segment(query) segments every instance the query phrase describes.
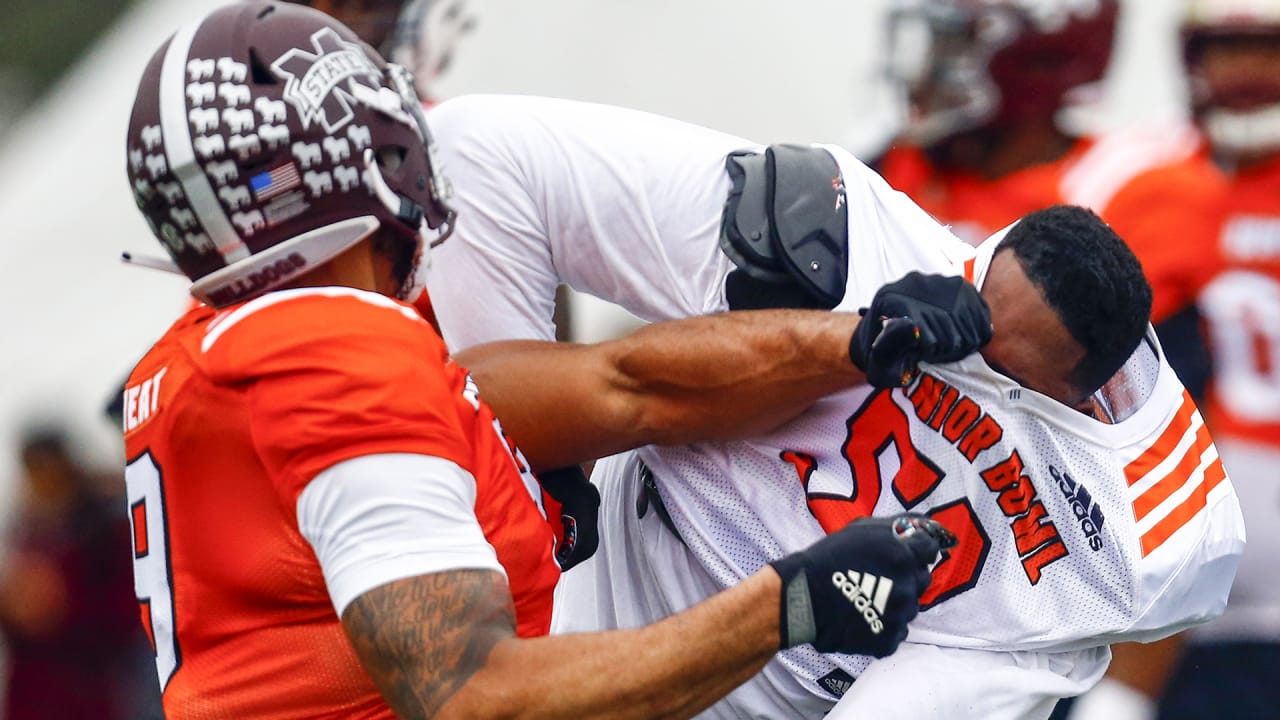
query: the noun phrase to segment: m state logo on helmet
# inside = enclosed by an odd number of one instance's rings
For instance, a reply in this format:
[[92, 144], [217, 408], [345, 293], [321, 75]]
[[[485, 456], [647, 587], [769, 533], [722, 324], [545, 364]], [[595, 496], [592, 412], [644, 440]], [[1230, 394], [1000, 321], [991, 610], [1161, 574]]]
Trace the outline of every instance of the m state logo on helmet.
[[434, 171], [431, 140], [407, 72], [384, 61], [336, 20], [310, 8], [272, 2], [244, 2], [224, 7], [181, 29], [155, 53], [145, 70], [136, 97], [128, 134], [127, 169], [137, 205], [176, 265], [193, 281], [192, 295], [215, 306], [224, 306], [259, 295], [326, 261], [382, 227], [414, 238], [435, 230], [446, 236], [452, 223], [445, 180]]

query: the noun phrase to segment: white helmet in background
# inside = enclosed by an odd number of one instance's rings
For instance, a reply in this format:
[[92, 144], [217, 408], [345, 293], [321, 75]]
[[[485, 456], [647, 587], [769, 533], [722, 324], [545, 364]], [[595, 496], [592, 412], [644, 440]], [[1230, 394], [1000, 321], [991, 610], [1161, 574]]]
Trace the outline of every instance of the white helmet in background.
[[[1183, 48], [1188, 74], [1193, 112], [1216, 152], [1236, 156], [1258, 155], [1280, 150], [1280, 0], [1190, 0], [1183, 24]], [[1213, 68], [1214, 57], [1230, 63], [1230, 67]]]
[[476, 20], [464, 0], [411, 0], [404, 5], [386, 49], [390, 60], [411, 70], [415, 79], [416, 91], [429, 102], [434, 96], [433, 85], [450, 64], [455, 48], [462, 37], [474, 28]]

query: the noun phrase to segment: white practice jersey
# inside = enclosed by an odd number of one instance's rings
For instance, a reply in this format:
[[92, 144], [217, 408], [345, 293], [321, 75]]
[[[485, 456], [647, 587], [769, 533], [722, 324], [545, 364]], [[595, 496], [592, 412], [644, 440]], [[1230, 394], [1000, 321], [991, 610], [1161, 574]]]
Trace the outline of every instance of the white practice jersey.
[[728, 153], [762, 147], [736, 137], [651, 114], [614, 107], [546, 98], [474, 95], [451, 99], [430, 109], [427, 117], [438, 147], [438, 162], [453, 183], [457, 222], [454, 235], [433, 251], [428, 285], [446, 343], [456, 352], [482, 342], [504, 339], [554, 339], [553, 311], [556, 286], [563, 284], [622, 306], [646, 321], [686, 317], [725, 309], [723, 280], [733, 266], [717, 245], [721, 212], [730, 183], [724, 167]]
[[[753, 441], [642, 449], [638, 455], [651, 470], [683, 544], [664, 543], [692, 560], [648, 563], [641, 578], [656, 616], [691, 604], [860, 516], [911, 511], [931, 514], [957, 533], [961, 542], [940, 561], [909, 641], [970, 650], [1069, 652], [1126, 640], [1150, 640], [1220, 614], [1244, 542], [1239, 506], [1202, 419], [1149, 335], [1100, 403], [1119, 420], [1104, 424], [994, 373], [977, 354], [957, 363], [927, 367], [911, 388], [889, 392], [858, 388], [831, 396], [779, 431]], [[647, 319], [668, 319], [724, 310], [723, 280], [733, 266], [718, 249], [720, 215], [728, 185], [723, 156], [758, 145], [653, 115], [547, 99], [474, 97], [451, 100], [434, 109], [429, 118], [457, 193], [459, 220], [455, 236], [438, 249], [430, 289], [446, 337], [457, 349], [486, 340], [518, 337], [550, 339], [553, 288], [560, 282], [610, 300]], [[959, 241], [845, 150], [824, 146], [841, 167], [848, 206], [849, 256], [847, 292], [837, 311], [853, 311], [868, 304], [878, 288], [912, 270], [966, 275], [980, 284], [997, 239], [975, 249]], [[786, 668], [816, 697], [838, 696], [818, 681], [840, 670], [857, 677], [869, 658], [822, 655], [805, 645], [780, 654], [769, 669]], [[631, 468], [635, 463], [609, 462], [604, 468]]]

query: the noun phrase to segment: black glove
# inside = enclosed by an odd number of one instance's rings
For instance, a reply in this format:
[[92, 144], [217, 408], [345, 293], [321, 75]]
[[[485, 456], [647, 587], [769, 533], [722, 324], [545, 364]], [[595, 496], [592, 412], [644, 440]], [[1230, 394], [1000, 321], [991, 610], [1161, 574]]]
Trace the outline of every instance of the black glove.
[[546, 502], [549, 520], [556, 532], [557, 542], [556, 559], [563, 572], [594, 555], [599, 545], [598, 526], [598, 513], [600, 502], [600, 495], [596, 487], [591, 484], [580, 466], [570, 467], [538, 473], [538, 478], [544, 491], [555, 502]]
[[771, 563], [782, 579], [781, 648], [810, 643], [820, 652], [845, 652], [883, 657], [892, 653], [907, 635], [907, 625], [918, 613], [918, 600], [931, 581], [929, 566], [935, 561], [941, 548], [955, 546], [955, 537], [938, 522], [919, 514], [902, 514], [890, 518], [860, 518], [804, 550]]
[[869, 383], [878, 388], [906, 387], [915, 377], [918, 362], [950, 362], [964, 358], [990, 341], [992, 332], [989, 308], [975, 287], [959, 276], [928, 275], [912, 272], [898, 280], [884, 285], [876, 293], [869, 307], [860, 311], [863, 317], [851, 339], [850, 356], [854, 364], [865, 372]]

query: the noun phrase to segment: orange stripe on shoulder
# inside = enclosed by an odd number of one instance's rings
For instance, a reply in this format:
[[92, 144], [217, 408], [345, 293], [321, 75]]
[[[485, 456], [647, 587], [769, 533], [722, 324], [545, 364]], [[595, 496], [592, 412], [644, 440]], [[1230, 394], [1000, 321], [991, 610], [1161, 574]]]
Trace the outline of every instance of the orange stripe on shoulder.
[[963, 265], [963, 275], [966, 281], [974, 285], [976, 274], [976, 256], [965, 261]]
[[1227, 477], [1220, 457], [1214, 461], [1205, 471], [1202, 481], [1191, 495], [1143, 535], [1140, 540], [1143, 557], [1148, 556], [1158, 548], [1206, 507], [1208, 494]]
[[1191, 419], [1196, 408], [1188, 392], [1184, 388], [1181, 404], [1173, 419], [1155, 442], [1125, 467], [1126, 481], [1130, 487], [1147, 475], [1150, 471], [1170, 454], [1190, 428]]
[[1177, 465], [1166, 475], [1150, 487], [1133, 502], [1136, 520], [1141, 520], [1161, 503], [1186, 484], [1200, 464], [1204, 452], [1213, 444], [1207, 426], [1202, 424], [1197, 432], [1195, 441], [1187, 450]]

